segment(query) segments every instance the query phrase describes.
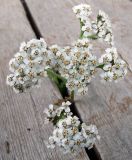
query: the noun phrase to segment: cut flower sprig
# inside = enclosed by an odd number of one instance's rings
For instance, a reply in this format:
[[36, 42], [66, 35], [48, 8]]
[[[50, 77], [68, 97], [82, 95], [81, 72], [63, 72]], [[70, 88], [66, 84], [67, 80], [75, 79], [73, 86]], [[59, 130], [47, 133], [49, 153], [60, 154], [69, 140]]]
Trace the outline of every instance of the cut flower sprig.
[[46, 143], [48, 148], [54, 149], [53, 148], [57, 147], [55, 146], [59, 146], [61, 150], [65, 153], [75, 153], [75, 154], [82, 148], [87, 147], [88, 149], [92, 148], [94, 144], [97, 139], [99, 140], [100, 138], [99, 134], [98, 136], [98, 131], [95, 125], [91, 125], [87, 126], [85, 123], [81, 123], [78, 117], [73, 115], [74, 114], [70, 111], [70, 107], [71, 103], [68, 101], [63, 101], [60, 105], [56, 105], [50, 104], [49, 106], [44, 112], [47, 116], [45, 120], [45, 121], [47, 124], [50, 120], [54, 125], [53, 135], [49, 137], [49, 139]]
[[[98, 69], [102, 69], [101, 76], [100, 74], [102, 80], [111, 82], [114, 81], [116, 82], [125, 76], [127, 72], [127, 66], [125, 62], [119, 58], [118, 59], [118, 54], [114, 45], [114, 40], [110, 21], [108, 15], [103, 12], [104, 11], [99, 11], [96, 20], [92, 20], [91, 16], [92, 12], [91, 7], [86, 4], [82, 4], [77, 6], [73, 7], [73, 11], [76, 15], [76, 16], [80, 21], [81, 27], [80, 38], [69, 46], [61, 47], [57, 45], [48, 46], [44, 39], [41, 38], [40, 40], [33, 39], [26, 43], [22, 43], [19, 50], [11, 60], [9, 63], [11, 74], [7, 76], [7, 83], [14, 88], [15, 92], [24, 92], [33, 87], [39, 86], [42, 79], [48, 75], [49, 78], [55, 82], [64, 98], [67, 91], [67, 89], [70, 94], [73, 100], [74, 94], [79, 94], [83, 95], [87, 93], [89, 84], [96, 74]], [[105, 50], [106, 53], [101, 56], [98, 61], [96, 56], [92, 54], [92, 40], [99, 39], [106, 41], [111, 46]]]
[[[73, 11], [76, 15], [80, 22], [80, 37], [75, 42], [68, 46], [61, 47], [57, 45], [48, 46], [44, 39], [40, 37], [40, 40], [34, 39], [27, 42], [23, 42], [20, 46], [19, 50], [9, 62], [9, 70], [12, 72], [7, 77], [6, 83], [11, 86], [16, 93], [20, 93], [25, 92], [34, 87], [39, 87], [43, 78], [49, 77], [57, 86], [61, 93], [63, 97], [63, 99], [54, 104], [49, 105], [49, 108], [45, 110], [46, 116], [47, 114], [46, 122], [52, 122], [54, 126], [53, 135], [49, 137], [48, 146], [49, 148], [53, 148], [58, 145], [65, 153], [74, 152], [78, 151], [80, 148], [87, 147], [89, 150], [94, 144], [97, 138], [99, 140], [98, 131], [95, 125], [91, 125], [87, 126], [86, 124], [81, 122], [77, 116], [73, 115], [70, 109], [72, 103], [74, 103], [74, 95], [78, 94], [82, 95], [86, 94], [88, 90], [88, 86], [92, 80], [95, 76], [98, 70], [102, 70], [100, 72], [101, 81], [108, 82], [118, 82], [119, 80], [124, 78], [127, 73], [127, 66], [125, 61], [119, 58], [117, 50], [114, 44], [114, 38], [113, 34], [110, 20], [108, 16], [104, 11], [100, 11], [95, 19], [92, 18], [92, 10], [90, 6], [86, 4], [81, 4], [73, 7]], [[108, 44], [109, 46], [101, 55], [99, 58], [93, 55], [93, 40], [99, 40]]]
[[107, 14], [104, 12], [100, 10], [97, 16], [96, 20], [94, 20], [91, 18], [92, 10], [90, 6], [90, 5], [85, 4], [81, 4], [73, 7], [73, 11], [76, 15], [76, 16], [80, 21], [80, 27], [81, 31], [80, 34], [80, 38], [84, 38], [82, 37], [88, 38], [94, 40], [98, 39], [106, 41], [109, 44], [113, 46], [114, 44], [114, 39], [112, 31], [111, 23]]

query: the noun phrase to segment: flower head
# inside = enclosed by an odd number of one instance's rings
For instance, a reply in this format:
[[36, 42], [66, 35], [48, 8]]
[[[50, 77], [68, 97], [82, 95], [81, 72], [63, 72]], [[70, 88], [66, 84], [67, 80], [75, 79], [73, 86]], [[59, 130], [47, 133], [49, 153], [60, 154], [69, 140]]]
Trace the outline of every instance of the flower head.
[[86, 22], [88, 18], [91, 14], [92, 13], [91, 6], [86, 4], [81, 4], [73, 7], [73, 11], [76, 15], [77, 18], [81, 20], [81, 22], [85, 23]]
[[86, 4], [81, 4], [73, 7], [73, 11], [76, 15], [76, 16], [80, 21], [81, 27], [81, 31], [83, 35], [83, 37], [87, 37], [87, 36], [91, 35], [92, 31], [92, 25], [91, 21], [90, 16], [92, 13], [91, 6]]
[[14, 90], [19, 93], [19, 92], [23, 92], [32, 87], [37, 86], [39, 85], [41, 78], [46, 76], [46, 72], [45, 69], [49, 68], [54, 66], [56, 62], [55, 61], [54, 54], [49, 50], [47, 50], [47, 45], [45, 41], [41, 38], [40, 40], [33, 39], [26, 43], [24, 42], [21, 44], [19, 52], [14, 55], [14, 58], [11, 59], [9, 63], [9, 68], [12, 73], [8, 76], [7, 77], [7, 84], [13, 87]]
[[50, 104], [49, 107], [44, 110], [44, 112], [47, 116], [46, 122], [48, 118], [48, 121], [52, 121], [55, 125], [57, 123], [59, 119], [63, 117], [63, 118], [69, 115], [70, 116], [73, 114], [70, 112], [70, 108], [68, 107], [72, 104], [68, 101], [67, 102], [63, 102], [59, 107], [56, 105], [54, 105]]
[[[53, 131], [53, 135], [49, 137], [49, 139], [47, 147], [50, 148], [54, 148], [55, 146], [59, 146], [63, 151], [65, 153], [75, 153], [79, 150], [84, 147], [88, 147], [89, 149], [94, 146], [92, 145], [95, 143], [96, 139], [99, 139], [98, 131], [95, 125], [92, 125], [88, 126], [84, 123], [81, 123], [78, 117], [73, 115], [69, 110], [68, 115], [65, 109], [62, 110], [62, 106], [69, 107], [66, 105], [70, 105], [70, 103], [68, 102], [63, 102], [61, 106], [58, 106], [58, 108], [54, 110], [55, 115], [57, 115], [57, 112], [61, 110], [61, 113], [58, 114], [61, 115], [63, 111], [63, 114], [66, 116], [61, 117], [63, 116], [58, 117], [58, 121], [54, 124], [55, 126]], [[53, 117], [56, 118], [56, 117], [57, 116]], [[52, 123], [54, 121], [53, 119]]]
[[124, 78], [125, 74], [126, 76], [127, 71], [127, 67], [126, 62], [119, 58], [118, 57], [117, 51], [116, 48], [112, 48], [114, 47], [106, 49], [106, 54], [102, 55], [100, 59], [99, 58], [99, 63], [102, 64], [103, 64], [103, 73], [101, 73], [101, 77], [103, 80], [112, 82], [113, 81], [117, 82], [120, 79]]
[[107, 14], [104, 12], [100, 10], [99, 9], [98, 17], [97, 15], [97, 20], [92, 22], [92, 28], [94, 32], [98, 37], [100, 39], [102, 39], [112, 45], [114, 45], [113, 39], [114, 39], [113, 37], [111, 23]]
[[60, 54], [55, 53], [58, 55], [58, 59], [57, 61], [59, 66], [59, 72], [63, 78], [64, 77], [65, 77], [67, 81], [66, 85], [67, 87], [70, 91], [74, 90], [75, 92], [76, 93], [81, 94], [85, 94], [87, 91], [89, 82], [90, 82], [95, 73], [97, 61], [96, 60], [96, 56], [92, 55], [91, 52], [92, 46], [89, 41], [88, 39], [80, 39], [74, 43], [73, 44], [71, 47], [65, 47], [58, 51]]

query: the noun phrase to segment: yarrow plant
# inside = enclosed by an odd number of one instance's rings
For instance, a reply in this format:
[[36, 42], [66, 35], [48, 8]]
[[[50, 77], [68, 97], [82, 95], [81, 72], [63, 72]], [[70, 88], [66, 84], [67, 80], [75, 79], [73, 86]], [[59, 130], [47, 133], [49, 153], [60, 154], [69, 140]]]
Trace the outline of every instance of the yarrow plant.
[[[54, 128], [53, 135], [49, 138], [48, 147], [53, 148], [57, 146], [61, 147], [65, 153], [77, 151], [79, 148], [86, 147], [91, 148], [95, 142], [96, 139], [99, 139], [98, 132], [96, 126], [92, 125], [88, 126], [80, 121], [78, 117], [73, 114], [70, 109], [71, 103], [74, 99], [74, 95], [77, 94], [83, 95], [87, 93], [89, 84], [95, 76], [95, 75], [99, 69], [101, 71], [100, 76], [102, 81], [109, 82], [118, 82], [119, 80], [124, 78], [127, 73], [127, 66], [124, 60], [120, 59], [118, 52], [114, 44], [114, 38], [113, 34], [110, 20], [107, 14], [100, 10], [95, 19], [91, 16], [92, 12], [90, 5], [85, 4], [81, 4], [73, 7], [73, 11], [80, 22], [80, 30], [81, 30], [79, 39], [72, 43], [71, 45], [63, 47], [56, 45], [48, 46], [44, 39], [36, 40], [38, 39], [33, 39], [26, 43], [24, 41], [21, 45], [19, 50], [9, 62], [9, 67], [11, 74], [7, 76], [7, 84], [13, 87], [14, 91], [17, 93], [25, 92], [31, 88], [40, 86], [40, 83], [42, 79], [48, 76], [52, 80], [53, 80], [58, 87], [63, 97], [65, 97], [68, 90], [69, 96], [69, 100], [64, 99], [61, 104], [53, 105], [49, 105], [49, 108], [44, 111], [47, 115], [46, 122], [50, 121], [54, 124]], [[93, 53], [93, 41], [100, 40], [108, 45], [101, 57], [96, 57]]]
[[69, 106], [72, 104], [68, 101], [65, 102], [61, 102], [63, 103], [59, 106], [56, 106], [51, 104], [48, 109], [45, 110], [46, 115], [47, 113], [47, 118], [46, 122], [51, 121], [52, 121], [55, 127], [54, 128], [53, 135], [49, 137], [49, 140], [47, 144], [48, 148], [54, 148], [55, 146], [59, 146], [65, 154], [66, 153], [75, 153], [81, 149], [79, 148], [82, 148], [87, 147], [88, 149], [92, 148], [96, 140], [100, 138], [98, 134], [98, 131], [95, 125], [91, 125], [87, 126], [85, 123], [81, 123], [78, 117], [73, 115], [71, 111]]

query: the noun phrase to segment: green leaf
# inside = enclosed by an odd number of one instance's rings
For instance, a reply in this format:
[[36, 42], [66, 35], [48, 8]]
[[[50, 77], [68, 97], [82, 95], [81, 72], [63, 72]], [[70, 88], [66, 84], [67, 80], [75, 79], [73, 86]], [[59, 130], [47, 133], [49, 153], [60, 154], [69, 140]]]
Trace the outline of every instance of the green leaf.
[[57, 86], [60, 91], [61, 94], [64, 98], [67, 92], [66, 83], [66, 79], [62, 77], [57, 73], [51, 69], [47, 69], [46, 71], [47, 71], [48, 76]]
[[101, 64], [96, 67], [97, 68], [103, 69], [104, 65], [105, 64]]
[[83, 22], [82, 23], [80, 19], [80, 31], [81, 29], [80, 34], [80, 39], [84, 38], [83, 37], [83, 33], [84, 33], [82, 30], [82, 26], [84, 25]]
[[60, 115], [61, 116], [58, 116], [56, 115], [53, 120], [52, 123], [53, 121], [53, 125], [56, 125], [59, 121], [60, 120], [64, 119], [65, 118], [66, 118], [65, 112], [63, 110]]

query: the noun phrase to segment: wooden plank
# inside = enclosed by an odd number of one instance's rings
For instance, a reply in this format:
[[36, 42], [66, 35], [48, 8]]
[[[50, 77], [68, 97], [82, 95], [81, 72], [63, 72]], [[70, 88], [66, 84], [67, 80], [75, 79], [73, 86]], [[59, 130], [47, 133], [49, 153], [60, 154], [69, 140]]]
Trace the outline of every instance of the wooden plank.
[[72, 11], [73, 2], [70, 0], [63, 1], [59, 0], [48, 0], [42, 1], [44, 0], [39, 0], [37, 3], [36, 0], [26, 0], [26, 1], [31, 12], [36, 22], [39, 29], [40, 29], [43, 36], [49, 44], [56, 44], [64, 46], [71, 43], [73, 41], [77, 39], [79, 34], [79, 23], [74, 14]]
[[83, 97], [76, 97], [76, 100], [75, 100], [77, 108], [79, 111], [81, 115], [83, 120], [89, 123], [91, 123], [96, 124], [99, 130], [99, 134], [101, 135], [101, 139], [99, 143], [96, 144], [99, 151], [101, 155], [102, 159], [107, 160], [125, 160], [123, 159], [131, 160], [132, 152], [131, 147], [132, 149], [132, 140], [131, 136], [132, 132], [132, 127], [131, 123], [132, 119], [132, 74], [130, 73], [129, 73], [124, 81], [120, 82], [117, 84], [101, 84], [101, 83], [98, 77], [94, 82], [90, 84], [89, 88], [88, 95], [87, 95]]
[[[76, 97], [76, 105], [84, 121], [87, 121], [88, 123], [92, 123], [96, 124], [99, 130], [101, 137], [101, 141], [97, 144], [97, 148], [98, 148], [101, 155], [104, 160], [125, 160], [123, 159], [131, 160], [132, 154], [132, 140], [131, 136], [132, 132], [132, 127], [131, 123], [132, 119], [132, 73], [129, 72], [126, 79], [116, 84], [101, 84], [99, 78], [96, 78], [93, 83], [90, 84], [89, 89], [88, 95], [83, 97]], [[91, 4], [97, 13], [97, 10], [101, 9], [108, 13], [112, 20], [113, 28], [115, 36], [116, 44], [117, 47], [121, 56], [128, 62], [130, 71], [132, 65], [131, 59], [130, 48], [132, 41], [130, 28], [132, 27], [132, 23], [130, 20], [132, 17], [131, 11], [132, 3], [126, 0], [124, 4], [122, 0], [108, 1], [103, 0], [99, 1], [95, 0]]]
[[[83, 120], [88, 122], [96, 124], [99, 129], [100, 134], [102, 138], [101, 139], [100, 143], [97, 144], [102, 157], [105, 160], [123, 160], [125, 159], [130, 160], [132, 155], [132, 150], [131, 152], [132, 144], [132, 137], [131, 139], [132, 127], [131, 123], [132, 117], [132, 81], [132, 74], [128, 72], [127, 78], [123, 81], [116, 84], [109, 84], [104, 85], [100, 83], [98, 77], [89, 87], [89, 95], [82, 97], [76, 97], [76, 104], [78, 109], [82, 116]], [[131, 32], [132, 24], [131, 20], [130, 20], [132, 16], [131, 11], [131, 7], [132, 3], [128, 0], [123, 3], [123, 0], [117, 0], [113, 1], [111, 0], [107, 1], [103, 0], [98, 1], [86, 0], [82, 1], [78, 0], [70, 0], [64, 1], [56, 0], [52, 1], [52, 0], [45, 1], [41, 3], [36, 3], [31, 0], [25, 0], [30, 7], [30, 9], [38, 25], [41, 30], [43, 35], [49, 43], [56, 43], [62, 45], [70, 44], [74, 40], [76, 39], [79, 32], [79, 24], [71, 10], [72, 6], [80, 3], [87, 2], [95, 9], [96, 13], [98, 9], [102, 9], [108, 13], [112, 20], [113, 27], [117, 46], [122, 57], [127, 61], [129, 65], [129, 69], [131, 70], [131, 62], [130, 45], [132, 41], [131, 36]], [[46, 26], [49, 26], [47, 31]]]
[[74, 157], [71, 155], [65, 156], [60, 152], [56, 150], [50, 151], [47, 149], [44, 142], [51, 133], [52, 135], [52, 130], [51, 126], [44, 126], [43, 123], [44, 117], [43, 112], [44, 108], [48, 106], [54, 100], [61, 96], [56, 88], [52, 85], [50, 81], [45, 79], [43, 83], [43, 87], [39, 89], [34, 90], [33, 93], [15, 94], [12, 89], [5, 84], [7, 74], [9, 73], [8, 64], [9, 60], [13, 57], [14, 53], [17, 52], [20, 43], [24, 40], [26, 41], [33, 38], [35, 36], [31, 28], [27, 19], [26, 18], [24, 10], [19, 0], [12, 0], [14, 1], [7, 0], [3, 0], [5, 1], [0, 0], [1, 3], [0, 8], [0, 18], [1, 22], [0, 29], [0, 33], [1, 37], [0, 42], [0, 77], [0, 160], [48, 160], [46, 159], [55, 160], [59, 160], [66, 159], [64, 160], [76, 159], [80, 160], [80, 157], [85, 160], [89, 160], [82, 152], [78, 157]]

